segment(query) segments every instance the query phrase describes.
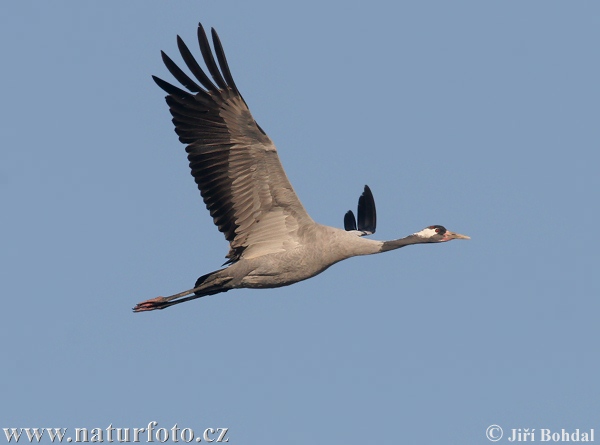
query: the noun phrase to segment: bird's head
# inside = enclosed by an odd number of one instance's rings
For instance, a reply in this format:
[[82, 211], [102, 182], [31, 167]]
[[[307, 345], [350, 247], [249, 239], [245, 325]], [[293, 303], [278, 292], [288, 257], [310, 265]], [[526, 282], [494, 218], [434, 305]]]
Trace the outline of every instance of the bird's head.
[[426, 228], [421, 231], [413, 234], [423, 239], [423, 242], [429, 242], [434, 243], [441, 242], [445, 242], [449, 241], [453, 239], [470, 239], [470, 237], [465, 235], [460, 234], [449, 231], [444, 227], [440, 225], [433, 225]]

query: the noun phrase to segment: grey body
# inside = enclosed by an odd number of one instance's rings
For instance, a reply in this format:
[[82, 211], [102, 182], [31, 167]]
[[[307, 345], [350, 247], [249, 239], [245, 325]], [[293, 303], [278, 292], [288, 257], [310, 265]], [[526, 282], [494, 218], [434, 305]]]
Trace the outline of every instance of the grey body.
[[194, 288], [168, 297], [159, 297], [140, 303], [133, 310], [137, 312], [160, 309], [196, 298], [238, 288], [274, 288], [288, 285], [313, 277], [338, 262], [353, 256], [373, 254], [395, 249], [411, 244], [439, 242], [468, 237], [450, 232], [441, 226], [432, 226], [402, 239], [383, 242], [363, 238], [375, 232], [376, 220], [375, 202], [367, 185], [359, 200], [357, 221], [350, 210], [344, 217], [345, 230], [318, 224], [309, 216], [293, 189], [280, 162], [275, 145], [254, 120], [231, 75], [219, 38], [213, 28], [212, 33], [216, 61], [203, 28], [199, 24], [198, 39], [201, 52], [211, 79], [200, 67], [185, 44], [178, 36], [177, 43], [184, 62], [196, 81], [184, 73], [166, 54], [162, 53], [163, 61], [171, 73], [189, 92], [153, 76], [156, 83], [168, 94], [166, 98], [180, 142], [185, 143], [192, 174], [215, 224], [230, 244], [227, 267], [199, 277]]
[[289, 285], [312, 277], [324, 271], [335, 263], [354, 256], [377, 253], [381, 251], [382, 242], [359, 237], [357, 234], [332, 227], [313, 223], [305, 232], [300, 245], [293, 249], [282, 252], [273, 253], [250, 259], [242, 259], [219, 272], [219, 276], [233, 278], [229, 284], [234, 288], [242, 287], [247, 288], [271, 288]]

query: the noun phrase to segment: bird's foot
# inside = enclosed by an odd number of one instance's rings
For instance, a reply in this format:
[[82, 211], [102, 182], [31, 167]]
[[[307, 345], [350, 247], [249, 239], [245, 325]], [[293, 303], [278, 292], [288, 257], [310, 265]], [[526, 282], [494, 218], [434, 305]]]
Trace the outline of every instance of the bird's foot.
[[162, 309], [168, 306], [164, 305], [170, 300], [164, 297], [157, 297], [137, 304], [133, 309], [134, 312], [138, 312], [149, 311], [158, 309]]
[[138, 312], [149, 311], [159, 309], [163, 309], [167, 307], [207, 295], [209, 295], [228, 290], [219, 290], [215, 292], [211, 291], [206, 291], [202, 294], [198, 295], [198, 294], [187, 297], [188, 295], [193, 294], [201, 288], [201, 285], [196, 287], [167, 297], [157, 297], [137, 304], [133, 309], [134, 312]]

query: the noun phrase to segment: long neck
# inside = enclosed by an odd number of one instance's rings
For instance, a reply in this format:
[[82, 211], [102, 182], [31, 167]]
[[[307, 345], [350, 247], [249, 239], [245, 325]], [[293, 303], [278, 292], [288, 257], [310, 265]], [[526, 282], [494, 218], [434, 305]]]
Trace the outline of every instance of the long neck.
[[397, 249], [405, 246], [410, 245], [429, 242], [430, 241], [426, 238], [421, 237], [415, 234], [413, 234], [406, 237], [400, 239], [388, 241], [384, 241], [381, 248], [380, 252], [384, 252]]

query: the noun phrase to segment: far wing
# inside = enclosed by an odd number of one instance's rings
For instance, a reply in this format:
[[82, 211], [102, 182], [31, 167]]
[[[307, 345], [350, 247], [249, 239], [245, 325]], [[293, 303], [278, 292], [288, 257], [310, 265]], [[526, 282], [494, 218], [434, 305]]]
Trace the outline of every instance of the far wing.
[[350, 210], [345, 214], [344, 221], [344, 226], [346, 231], [350, 231], [357, 230], [361, 232], [361, 236], [374, 234], [376, 229], [376, 209], [374, 199], [371, 190], [366, 184], [364, 190], [358, 201], [358, 223], [356, 220], [353, 212]]

